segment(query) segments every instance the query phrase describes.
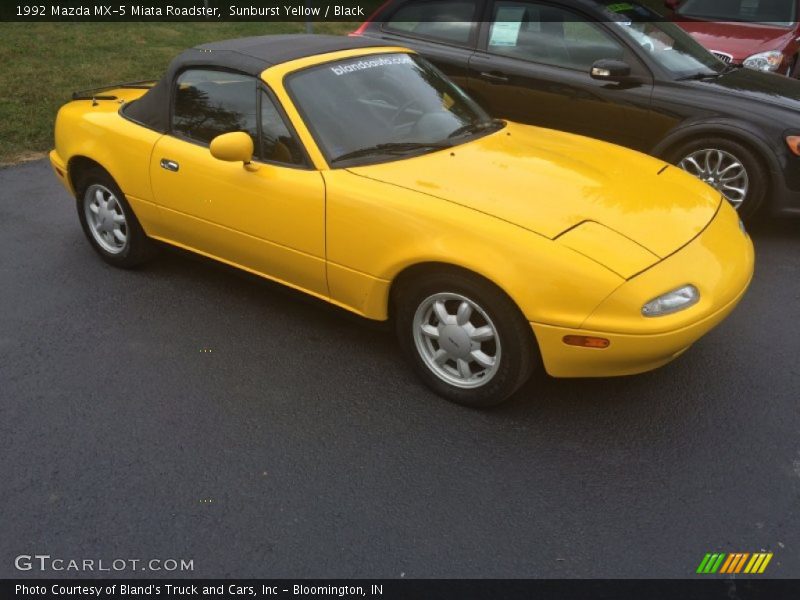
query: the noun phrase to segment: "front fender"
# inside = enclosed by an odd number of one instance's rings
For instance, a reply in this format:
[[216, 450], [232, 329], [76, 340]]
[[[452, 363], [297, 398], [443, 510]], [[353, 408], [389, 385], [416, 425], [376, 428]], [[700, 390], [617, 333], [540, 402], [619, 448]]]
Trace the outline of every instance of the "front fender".
[[481, 212], [421, 193], [356, 175], [345, 170], [324, 171], [327, 193], [326, 223], [329, 290], [333, 301], [371, 318], [384, 319], [388, 317], [388, 294], [392, 281], [407, 268], [424, 263], [444, 263], [474, 272], [497, 285], [515, 302], [528, 320], [577, 327], [595, 307], [625, 280], [593, 260], [540, 235]]
[[651, 155], [663, 158], [668, 154], [670, 149], [691, 139], [699, 137], [708, 137], [718, 135], [740, 140], [749, 145], [763, 158], [771, 174], [771, 179], [777, 182], [777, 177], [781, 172], [781, 167], [778, 159], [768, 140], [764, 138], [763, 133], [757, 128], [748, 123], [734, 119], [721, 118], [717, 117], [694, 120], [687, 120], [680, 123], [668, 132], [650, 151]]

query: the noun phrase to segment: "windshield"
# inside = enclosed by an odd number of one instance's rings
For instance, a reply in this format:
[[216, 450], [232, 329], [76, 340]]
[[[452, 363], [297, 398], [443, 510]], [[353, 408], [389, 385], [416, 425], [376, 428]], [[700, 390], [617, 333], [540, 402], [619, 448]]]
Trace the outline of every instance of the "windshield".
[[606, 5], [606, 13], [613, 26], [625, 36], [643, 48], [655, 62], [672, 74], [677, 80], [698, 77], [712, 76], [724, 72], [728, 67], [676, 24], [667, 21], [646, 7], [630, 3], [616, 3]]
[[678, 8], [677, 13], [682, 16], [719, 21], [731, 21], [754, 22], [776, 26], [787, 27], [791, 26], [796, 19], [797, 0], [685, 0]]
[[296, 105], [329, 163], [335, 167], [387, 161], [448, 147], [476, 136], [502, 127], [462, 91], [422, 58], [404, 53], [390, 53], [365, 56], [332, 62], [298, 72], [289, 77], [287, 87]]

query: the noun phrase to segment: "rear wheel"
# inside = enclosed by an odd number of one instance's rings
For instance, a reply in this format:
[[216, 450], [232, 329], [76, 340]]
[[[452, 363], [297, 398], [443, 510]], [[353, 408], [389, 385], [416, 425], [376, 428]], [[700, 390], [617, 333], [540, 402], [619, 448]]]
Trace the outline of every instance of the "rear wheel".
[[96, 167], [87, 170], [80, 175], [76, 186], [78, 194], [77, 208], [81, 225], [87, 238], [97, 253], [108, 263], [118, 267], [129, 268], [137, 266], [151, 258], [155, 251], [155, 245], [145, 234], [120, 188], [107, 172]]
[[768, 177], [767, 172], [760, 159], [752, 150], [740, 143], [726, 138], [703, 138], [690, 141], [674, 149], [668, 158], [673, 163], [719, 190], [744, 219], [752, 217], [763, 203], [768, 189]]
[[498, 289], [477, 277], [457, 272], [441, 272], [416, 279], [397, 292], [395, 299], [396, 313], [395, 325], [400, 344], [414, 370], [431, 389], [448, 400], [470, 407], [487, 407], [499, 404], [509, 398], [530, 376], [536, 363], [537, 355], [530, 326], [510, 299]]

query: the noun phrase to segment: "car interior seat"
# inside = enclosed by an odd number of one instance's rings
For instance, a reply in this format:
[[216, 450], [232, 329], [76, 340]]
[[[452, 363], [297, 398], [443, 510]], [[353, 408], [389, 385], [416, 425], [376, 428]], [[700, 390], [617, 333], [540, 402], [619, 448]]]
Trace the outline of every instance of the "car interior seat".
[[563, 13], [557, 9], [543, 8], [534, 11], [539, 14], [531, 15], [532, 9], [528, 8], [523, 14], [516, 46], [512, 53], [520, 57], [549, 64], [568, 65], [570, 61], [569, 53], [564, 40], [564, 30]]

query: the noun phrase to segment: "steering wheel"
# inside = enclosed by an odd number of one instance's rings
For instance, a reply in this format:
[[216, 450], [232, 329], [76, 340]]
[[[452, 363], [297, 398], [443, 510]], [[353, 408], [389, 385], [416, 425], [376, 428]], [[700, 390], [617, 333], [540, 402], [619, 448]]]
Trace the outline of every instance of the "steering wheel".
[[419, 100], [415, 98], [406, 102], [399, 107], [396, 112], [392, 117], [390, 122], [392, 126], [398, 125], [402, 116], [410, 110], [413, 106], [419, 106]]

